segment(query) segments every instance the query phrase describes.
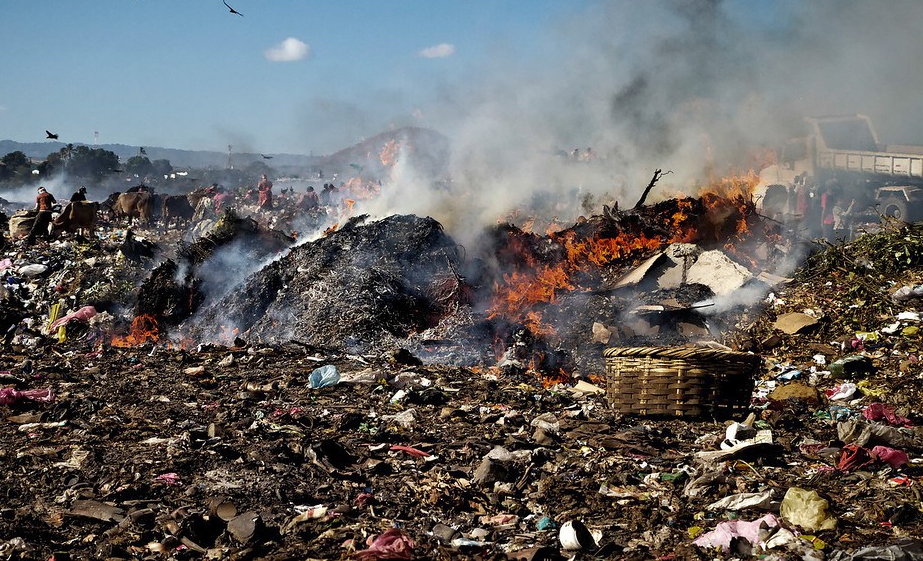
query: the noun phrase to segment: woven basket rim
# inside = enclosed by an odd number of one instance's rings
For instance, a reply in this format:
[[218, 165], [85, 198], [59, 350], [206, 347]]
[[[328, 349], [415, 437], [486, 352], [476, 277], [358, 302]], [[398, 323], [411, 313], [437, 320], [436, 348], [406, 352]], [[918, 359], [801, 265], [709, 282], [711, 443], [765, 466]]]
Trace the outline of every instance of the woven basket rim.
[[614, 357], [649, 356], [655, 358], [694, 359], [723, 359], [750, 360], [757, 361], [761, 360], [761, 356], [757, 354], [735, 351], [731, 351], [701, 347], [671, 347], [644, 346], [640, 347], [607, 347], [603, 353], [605, 358]]

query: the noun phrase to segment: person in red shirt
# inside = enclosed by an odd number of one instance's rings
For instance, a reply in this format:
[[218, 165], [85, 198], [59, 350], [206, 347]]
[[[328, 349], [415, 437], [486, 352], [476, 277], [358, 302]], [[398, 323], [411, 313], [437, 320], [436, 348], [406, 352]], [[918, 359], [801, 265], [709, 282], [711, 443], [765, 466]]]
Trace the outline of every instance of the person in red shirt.
[[267, 178], [266, 174], [263, 174], [261, 179], [258, 184], [259, 201], [258, 205], [261, 210], [270, 210], [273, 208], [272, 199], [272, 182]]
[[53, 207], [57, 202], [55, 198], [52, 194], [48, 193], [44, 186], [40, 186], [38, 190], [35, 209], [37, 214], [30, 232], [27, 237], [27, 243], [30, 245], [35, 242], [37, 236], [44, 238], [49, 238], [49, 226], [51, 222]]
[[218, 194], [214, 195], [214, 209], [216, 213], [219, 213], [224, 207], [229, 206], [227, 207], [233, 206], [235, 201], [235, 197], [233, 193], [225, 192], [223, 190], [219, 190]]

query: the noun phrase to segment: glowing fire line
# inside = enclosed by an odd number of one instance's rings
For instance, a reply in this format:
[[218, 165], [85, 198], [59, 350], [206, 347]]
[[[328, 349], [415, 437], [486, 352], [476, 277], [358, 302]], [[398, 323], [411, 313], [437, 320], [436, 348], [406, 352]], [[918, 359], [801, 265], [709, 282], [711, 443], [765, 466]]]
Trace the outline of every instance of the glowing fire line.
[[110, 343], [111, 346], [125, 348], [138, 346], [150, 342], [157, 342], [160, 338], [160, 331], [157, 320], [154, 316], [150, 315], [142, 314], [133, 319], [129, 333], [123, 337], [113, 337]]

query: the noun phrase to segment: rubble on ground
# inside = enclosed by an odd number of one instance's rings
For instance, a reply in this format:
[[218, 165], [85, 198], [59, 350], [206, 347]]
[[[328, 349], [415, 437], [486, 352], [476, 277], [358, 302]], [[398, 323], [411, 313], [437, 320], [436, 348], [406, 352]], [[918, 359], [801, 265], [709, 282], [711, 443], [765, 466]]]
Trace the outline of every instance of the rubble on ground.
[[[330, 559], [714, 559], [922, 559], [923, 431], [920, 427], [920, 330], [923, 224], [896, 225], [846, 244], [822, 244], [790, 278], [760, 275], [731, 250], [712, 255], [710, 271], [726, 270], [731, 290], [713, 283], [717, 275], [687, 276], [701, 256], [719, 250], [703, 236], [691, 247], [666, 238], [594, 268], [566, 269], [568, 251], [598, 237], [599, 228], [635, 233], [659, 215], [645, 211], [592, 218], [567, 233], [548, 238], [501, 227], [502, 240], [524, 241], [545, 272], [561, 264], [573, 289], [556, 288], [554, 300], [522, 309], [540, 313], [542, 324], [469, 306], [499, 278], [490, 267], [522, 259], [505, 242], [494, 245], [494, 262], [475, 268], [433, 219], [408, 216], [345, 224], [338, 230], [272, 258], [244, 281], [244, 288], [190, 305], [179, 298], [148, 302], [142, 293], [181, 276], [182, 244], [158, 243], [161, 253], [134, 262], [119, 251], [127, 234], [110, 229], [88, 243], [67, 239], [29, 248], [8, 242], [0, 258], [3, 343], [0, 366], [1, 457], [7, 472], [0, 509], [0, 551], [4, 558]], [[608, 401], [602, 350], [609, 346], [698, 344], [756, 353], [762, 357], [748, 414], [734, 419], [640, 417], [617, 414]], [[116, 346], [134, 312], [180, 305], [180, 339], [138, 339]], [[554, 380], [542, 352], [578, 374]], [[730, 299], [758, 283], [763, 296], [746, 304]], [[187, 249], [185, 256], [203, 256], [200, 267], [214, 254]], [[135, 234], [156, 241], [153, 230]]]

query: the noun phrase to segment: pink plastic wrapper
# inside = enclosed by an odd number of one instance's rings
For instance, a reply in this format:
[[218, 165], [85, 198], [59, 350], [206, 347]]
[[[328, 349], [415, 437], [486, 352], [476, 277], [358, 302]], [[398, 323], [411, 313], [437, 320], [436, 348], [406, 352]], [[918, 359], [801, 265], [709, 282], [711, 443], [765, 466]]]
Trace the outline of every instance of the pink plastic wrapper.
[[413, 549], [415, 544], [412, 538], [400, 529], [392, 528], [374, 538], [369, 545], [368, 549], [358, 551], [353, 555], [361, 561], [386, 560], [411, 560]]
[[743, 537], [750, 545], [757, 545], [761, 540], [761, 528], [768, 529], [781, 525], [779, 520], [774, 514], [768, 514], [754, 521], [734, 520], [720, 522], [715, 529], [695, 539], [693, 543], [699, 547], [710, 548], [720, 548], [726, 552], [730, 550], [731, 541], [736, 537]]
[[181, 485], [181, 479], [179, 475], [175, 472], [171, 472], [162, 474], [154, 478], [154, 481], [168, 485]]
[[78, 320], [86, 322], [86, 321], [98, 314], [96, 310], [93, 306], [85, 306], [58, 319], [51, 324], [48, 329], [48, 333], [50, 333], [57, 329], [62, 325], [64, 325], [73, 320]]
[[0, 405], [8, 405], [24, 399], [40, 402], [49, 402], [53, 400], [54, 396], [51, 389], [40, 389], [19, 391], [14, 388], [0, 388]]
[[909, 462], [909, 456], [903, 451], [883, 446], [876, 446], [871, 449], [871, 456], [881, 462], [889, 464], [893, 468], [897, 469], [905, 465]]
[[913, 423], [910, 419], [896, 415], [893, 410], [882, 403], [878, 402], [871, 404], [863, 410], [862, 414], [864, 418], [873, 421], [885, 420], [889, 425], [900, 427], [912, 427]]

